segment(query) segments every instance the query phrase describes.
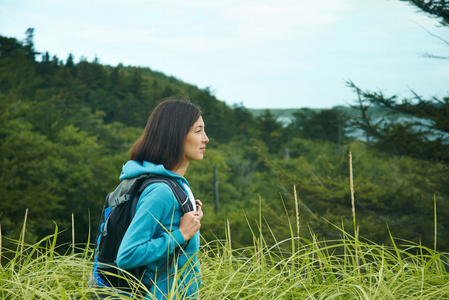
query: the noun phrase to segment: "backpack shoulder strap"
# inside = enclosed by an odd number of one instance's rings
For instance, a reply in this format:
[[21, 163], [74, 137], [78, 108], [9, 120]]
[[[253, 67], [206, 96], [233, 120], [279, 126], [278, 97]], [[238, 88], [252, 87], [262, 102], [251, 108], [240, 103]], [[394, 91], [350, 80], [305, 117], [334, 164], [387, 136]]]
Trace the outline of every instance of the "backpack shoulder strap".
[[170, 187], [182, 210], [183, 214], [194, 210], [193, 205], [188, 196], [178, 182], [172, 178], [160, 175], [148, 174], [147, 178], [143, 182], [140, 187], [136, 195], [140, 195], [147, 186], [153, 183], [165, 183]]

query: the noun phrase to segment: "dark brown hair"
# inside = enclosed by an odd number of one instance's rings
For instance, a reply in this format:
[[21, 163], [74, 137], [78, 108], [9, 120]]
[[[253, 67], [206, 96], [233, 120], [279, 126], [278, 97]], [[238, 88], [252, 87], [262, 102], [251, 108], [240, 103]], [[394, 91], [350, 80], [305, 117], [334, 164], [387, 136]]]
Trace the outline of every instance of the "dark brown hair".
[[191, 127], [198, 120], [202, 113], [200, 108], [196, 105], [191, 103], [186, 99], [181, 99], [170, 97], [161, 102], [153, 111], [149, 117], [143, 133], [133, 146], [131, 150], [130, 159], [137, 161], [142, 164], [144, 160], [157, 164], [162, 164], [168, 170], [173, 170], [181, 164], [183, 157], [183, 152], [185, 139]]

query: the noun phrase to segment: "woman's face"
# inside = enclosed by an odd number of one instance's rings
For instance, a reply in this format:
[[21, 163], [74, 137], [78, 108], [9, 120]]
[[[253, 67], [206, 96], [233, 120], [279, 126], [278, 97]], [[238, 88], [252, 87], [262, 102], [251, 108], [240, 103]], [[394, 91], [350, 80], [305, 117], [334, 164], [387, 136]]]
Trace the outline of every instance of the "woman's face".
[[203, 120], [201, 116], [199, 118], [190, 129], [185, 139], [184, 150], [184, 162], [197, 161], [203, 159], [204, 153], [206, 150], [206, 145], [209, 141], [209, 140], [205, 132], [205, 125]]

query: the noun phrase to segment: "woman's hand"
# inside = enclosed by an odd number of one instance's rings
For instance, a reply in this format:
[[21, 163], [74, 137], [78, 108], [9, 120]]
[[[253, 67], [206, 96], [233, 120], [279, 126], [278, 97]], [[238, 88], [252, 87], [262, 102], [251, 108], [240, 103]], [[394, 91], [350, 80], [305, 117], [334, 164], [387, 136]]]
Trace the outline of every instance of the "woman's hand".
[[179, 229], [181, 232], [183, 236], [185, 241], [186, 241], [192, 238], [200, 228], [201, 226], [200, 220], [202, 219], [203, 215], [202, 208], [201, 210], [202, 203], [199, 199], [195, 200], [196, 208], [197, 210], [186, 213], [180, 220], [180, 225]]
[[186, 241], [192, 238], [200, 228], [201, 226], [199, 213], [196, 211], [192, 211], [187, 213], [185, 213], [182, 218], [181, 216], [179, 230], [180, 230], [183, 236], [185, 241]]

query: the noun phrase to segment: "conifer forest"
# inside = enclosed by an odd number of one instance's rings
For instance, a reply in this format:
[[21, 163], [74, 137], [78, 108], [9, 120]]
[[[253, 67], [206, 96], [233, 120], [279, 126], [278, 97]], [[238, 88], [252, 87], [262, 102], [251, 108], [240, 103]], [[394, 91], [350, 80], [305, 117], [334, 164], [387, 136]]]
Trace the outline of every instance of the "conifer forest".
[[[288, 123], [273, 111], [265, 110], [256, 114], [242, 105], [230, 106], [215, 97], [210, 88], [201, 89], [171, 76], [142, 67], [101, 65], [99, 59], [74, 61], [72, 56], [61, 58], [51, 54], [51, 49], [35, 49], [33, 42], [34, 29], [30, 27], [22, 37], [0, 36], [0, 220], [2, 236], [14, 239], [19, 236], [27, 213], [27, 241], [32, 243], [54, 232], [56, 223], [60, 231], [59, 243], [70, 243], [74, 230], [77, 243], [92, 242], [106, 194], [118, 184], [122, 165], [128, 160], [130, 147], [140, 134], [152, 109], [165, 97], [179, 95], [187, 97], [202, 108], [210, 142], [203, 163], [192, 162], [186, 175], [196, 197], [203, 202], [204, 215], [201, 232], [205, 241], [223, 238], [228, 225], [234, 246], [246, 246], [254, 244], [251, 228], [262, 227], [268, 242], [290, 236], [288, 222], [297, 223], [302, 237], [311, 236], [311, 232], [322, 239], [338, 238], [339, 232], [333, 225], [350, 228], [352, 224], [349, 154], [352, 158], [355, 214], [360, 228], [360, 236], [367, 240], [386, 245], [391, 243], [390, 235], [443, 251], [449, 250], [449, 97], [424, 99], [416, 93], [414, 99], [399, 99], [395, 96], [367, 90], [348, 80], [347, 85], [354, 93], [353, 106], [324, 109], [291, 109]], [[441, 19], [442, 26], [448, 26], [447, 11], [415, 1], [415, 6], [423, 5], [423, 11]], [[299, 201], [296, 207], [294, 199], [295, 192]], [[300, 217], [296, 221], [296, 208]]]

